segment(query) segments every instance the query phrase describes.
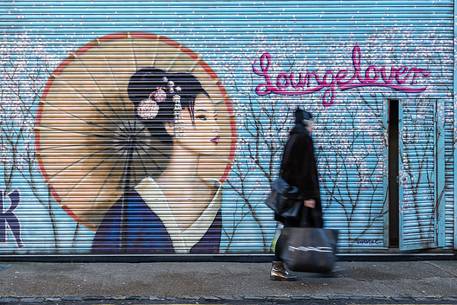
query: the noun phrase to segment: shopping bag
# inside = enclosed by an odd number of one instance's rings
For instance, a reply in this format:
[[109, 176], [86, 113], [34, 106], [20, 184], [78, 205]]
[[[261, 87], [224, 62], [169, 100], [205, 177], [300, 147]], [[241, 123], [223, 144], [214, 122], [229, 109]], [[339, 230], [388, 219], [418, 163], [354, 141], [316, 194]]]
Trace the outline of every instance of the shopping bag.
[[315, 228], [287, 227], [282, 230], [276, 245], [279, 249], [279, 254], [281, 259], [290, 270], [300, 272], [327, 273], [331, 272], [335, 265], [337, 248], [338, 230]]

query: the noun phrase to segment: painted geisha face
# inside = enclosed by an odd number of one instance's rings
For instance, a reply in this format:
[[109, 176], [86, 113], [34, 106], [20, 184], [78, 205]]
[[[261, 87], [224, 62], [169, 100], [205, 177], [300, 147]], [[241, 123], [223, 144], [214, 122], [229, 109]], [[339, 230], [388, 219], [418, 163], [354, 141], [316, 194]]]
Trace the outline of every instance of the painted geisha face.
[[210, 98], [204, 94], [199, 94], [196, 98], [194, 106], [194, 118], [192, 119], [191, 112], [186, 109], [181, 112], [180, 117], [175, 123], [174, 130], [175, 128], [175, 142], [192, 151], [200, 155], [206, 155], [213, 154], [220, 142], [220, 137], [219, 128], [217, 122], [217, 115], [215, 106]]

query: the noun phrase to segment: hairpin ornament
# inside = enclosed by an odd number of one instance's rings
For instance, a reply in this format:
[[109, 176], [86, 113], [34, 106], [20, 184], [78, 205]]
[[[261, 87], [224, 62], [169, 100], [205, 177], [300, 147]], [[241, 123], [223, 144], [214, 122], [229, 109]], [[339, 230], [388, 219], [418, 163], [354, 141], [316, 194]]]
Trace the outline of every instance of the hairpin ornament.
[[161, 88], [159, 88], [154, 92], [152, 93], [154, 98], [157, 103], [161, 103], [165, 101], [167, 96], [166, 92]]
[[147, 99], [142, 100], [139, 105], [137, 111], [138, 116], [143, 119], [151, 120], [155, 118], [158, 114], [160, 109], [159, 104], [165, 102], [167, 98], [167, 94], [171, 94], [174, 105], [173, 111], [174, 109], [175, 122], [178, 121], [180, 113], [182, 109], [181, 102], [181, 98], [179, 94], [177, 94], [181, 92], [181, 88], [178, 86], [175, 87], [175, 83], [173, 81], [169, 81], [167, 77], [163, 77], [163, 81], [166, 85], [166, 87], [158, 87], [149, 95]]

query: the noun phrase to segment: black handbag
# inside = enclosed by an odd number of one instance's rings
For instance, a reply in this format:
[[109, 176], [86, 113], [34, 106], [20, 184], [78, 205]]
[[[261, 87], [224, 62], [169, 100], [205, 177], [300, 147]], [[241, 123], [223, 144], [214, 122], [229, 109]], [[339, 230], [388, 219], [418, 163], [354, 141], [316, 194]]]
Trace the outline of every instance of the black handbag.
[[328, 273], [332, 271], [336, 261], [336, 257], [338, 234], [338, 230], [316, 228], [286, 227], [282, 231], [276, 245], [279, 249], [279, 255], [281, 259], [290, 270], [300, 272], [324, 273]]
[[281, 176], [272, 183], [271, 187], [271, 191], [265, 202], [267, 206], [271, 208], [275, 213], [285, 218], [298, 218], [303, 205], [303, 198], [300, 193], [299, 188], [288, 184]]

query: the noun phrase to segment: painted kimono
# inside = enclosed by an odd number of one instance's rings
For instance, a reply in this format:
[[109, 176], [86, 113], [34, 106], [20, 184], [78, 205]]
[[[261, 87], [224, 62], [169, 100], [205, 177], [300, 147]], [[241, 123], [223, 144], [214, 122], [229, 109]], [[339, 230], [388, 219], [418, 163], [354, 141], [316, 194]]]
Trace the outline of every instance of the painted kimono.
[[157, 183], [152, 178], [146, 177], [136, 187], [127, 193], [114, 204], [107, 212], [97, 231], [93, 241], [92, 252], [102, 254], [134, 254], [155, 253], [159, 254], [188, 253], [219, 253], [222, 221], [220, 208], [221, 200], [220, 186], [207, 208], [202, 213], [196, 221], [186, 229], [182, 229], [179, 225], [171, 210], [167, 199]]

